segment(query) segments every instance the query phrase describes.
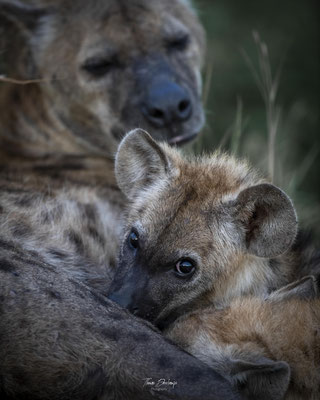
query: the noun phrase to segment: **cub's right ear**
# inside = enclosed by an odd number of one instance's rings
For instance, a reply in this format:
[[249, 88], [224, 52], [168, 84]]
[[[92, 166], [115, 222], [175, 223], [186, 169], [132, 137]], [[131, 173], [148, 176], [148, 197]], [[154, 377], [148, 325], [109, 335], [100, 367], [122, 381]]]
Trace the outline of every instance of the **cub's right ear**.
[[238, 195], [236, 217], [238, 219], [243, 237], [243, 243], [249, 253], [259, 257], [267, 257], [265, 258], [277, 257], [289, 249], [295, 239], [297, 231], [297, 217], [292, 203], [288, 196], [280, 189], [271, 184], [259, 184], [245, 189]]
[[144, 189], [148, 186], [161, 181], [167, 177], [172, 169], [172, 164], [169, 156], [163, 147], [158, 144], [148, 133], [141, 129], [135, 129], [127, 134], [121, 142], [116, 155], [115, 166], [115, 172], [117, 181], [119, 186], [122, 191], [130, 200], [134, 199], [138, 192]]

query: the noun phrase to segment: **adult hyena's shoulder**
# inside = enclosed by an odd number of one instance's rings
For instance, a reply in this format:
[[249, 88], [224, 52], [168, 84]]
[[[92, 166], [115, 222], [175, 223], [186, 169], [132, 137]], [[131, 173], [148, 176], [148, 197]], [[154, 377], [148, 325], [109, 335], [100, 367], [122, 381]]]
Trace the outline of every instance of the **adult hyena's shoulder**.
[[14, 181], [4, 178], [0, 179], [0, 222], [1, 232], [6, 238], [30, 251], [37, 251], [51, 264], [73, 271], [107, 275], [114, 265], [118, 250], [117, 243], [121, 228], [121, 215], [123, 199], [117, 188], [111, 185], [97, 187], [79, 179], [75, 182], [56, 179], [49, 179], [47, 173], [45, 178], [30, 174], [20, 180], [17, 177]]

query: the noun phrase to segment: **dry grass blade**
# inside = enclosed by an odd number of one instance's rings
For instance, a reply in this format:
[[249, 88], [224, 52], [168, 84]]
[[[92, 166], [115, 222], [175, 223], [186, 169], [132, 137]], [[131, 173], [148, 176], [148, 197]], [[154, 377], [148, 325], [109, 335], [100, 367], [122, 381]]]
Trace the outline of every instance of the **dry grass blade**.
[[30, 84], [47, 82], [49, 81], [45, 79], [39, 79], [21, 80], [7, 77], [3, 75], [0, 75], [0, 81], [4, 82], [11, 83], [19, 85], [26, 85]]
[[276, 99], [279, 85], [282, 66], [283, 62], [281, 62], [274, 79], [273, 79], [270, 63], [268, 48], [266, 44], [261, 39], [259, 35], [256, 31], [253, 31], [253, 38], [257, 48], [258, 56], [258, 61], [259, 69], [255, 68], [253, 63], [246, 52], [242, 51], [245, 59], [253, 75], [263, 99], [265, 104], [266, 112], [268, 143], [268, 170], [270, 178], [272, 182], [275, 180], [275, 161], [276, 139], [280, 121], [281, 111], [280, 107], [276, 103]]
[[237, 155], [239, 151], [241, 135], [242, 134], [243, 120], [243, 105], [242, 101], [240, 97], [238, 97], [237, 100], [237, 104], [236, 115], [233, 132], [231, 140], [231, 150], [234, 155]]
[[209, 97], [210, 90], [211, 86], [213, 71], [213, 59], [212, 57], [208, 57], [206, 64], [206, 66], [204, 76], [204, 83], [202, 100], [204, 107], [206, 107]]

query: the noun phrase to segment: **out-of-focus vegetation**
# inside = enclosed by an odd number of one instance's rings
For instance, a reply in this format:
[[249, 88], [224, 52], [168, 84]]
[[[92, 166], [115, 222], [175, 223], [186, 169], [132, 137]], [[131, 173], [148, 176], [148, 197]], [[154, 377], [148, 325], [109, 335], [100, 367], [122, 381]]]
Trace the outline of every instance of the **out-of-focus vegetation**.
[[[319, 107], [320, 79], [319, 0], [285, 0], [281, 1], [269, 0], [193, 0], [208, 34], [208, 52], [206, 65], [204, 71], [204, 97], [207, 119], [207, 124], [202, 136], [194, 146], [197, 151], [210, 150], [218, 147], [248, 158], [252, 164], [268, 174], [274, 174], [274, 183], [282, 187], [293, 199], [299, 214], [300, 223], [304, 226], [312, 228], [320, 240], [320, 152]], [[274, 172], [271, 165], [274, 156]]]

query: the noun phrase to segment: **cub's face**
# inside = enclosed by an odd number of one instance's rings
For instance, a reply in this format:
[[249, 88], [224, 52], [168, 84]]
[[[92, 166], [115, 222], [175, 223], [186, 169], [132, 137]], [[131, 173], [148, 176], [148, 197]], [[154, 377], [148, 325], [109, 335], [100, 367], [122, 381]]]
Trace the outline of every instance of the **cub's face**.
[[233, 211], [232, 206], [211, 203], [214, 197], [209, 194], [203, 197], [197, 190], [197, 185], [190, 184], [186, 191], [179, 178], [158, 194], [148, 192], [141, 206], [132, 210], [125, 232], [119, 260], [118, 272], [111, 289], [111, 298], [126, 307], [135, 314], [151, 321], [162, 328], [187, 311], [210, 303], [214, 286], [223, 278], [227, 279], [230, 272], [228, 266], [236, 265], [241, 246], [240, 237], [231, 216]]
[[[261, 184], [259, 179], [246, 164], [237, 161], [230, 157], [219, 155], [199, 160], [184, 160], [177, 151], [158, 144], [145, 132], [137, 130], [128, 134], [121, 144], [116, 159], [116, 173], [119, 186], [131, 201], [131, 205], [119, 261], [119, 267], [110, 291], [110, 298], [129, 309], [135, 314], [152, 321], [162, 328], [187, 311], [213, 303], [228, 296], [231, 289], [236, 294], [250, 289], [259, 278], [263, 264], [261, 259], [280, 255], [290, 247], [296, 232], [296, 216], [290, 200], [281, 190], [270, 184]], [[246, 263], [255, 262], [258, 266], [245, 271]]]
[[100, 152], [115, 150], [118, 143], [127, 131], [136, 127], [148, 129], [155, 138], [167, 141], [172, 144], [181, 144], [195, 137], [202, 128], [204, 120], [201, 102], [201, 84], [200, 71], [204, 49], [204, 34], [195, 14], [185, 0], [96, 0], [58, 1], [44, 0], [39, 2], [43, 7], [44, 11], [35, 15], [38, 19], [33, 25], [30, 42], [37, 75], [49, 81], [47, 85], [41, 85], [41, 89], [51, 103], [52, 108], [63, 124], [72, 130], [81, 142]]

